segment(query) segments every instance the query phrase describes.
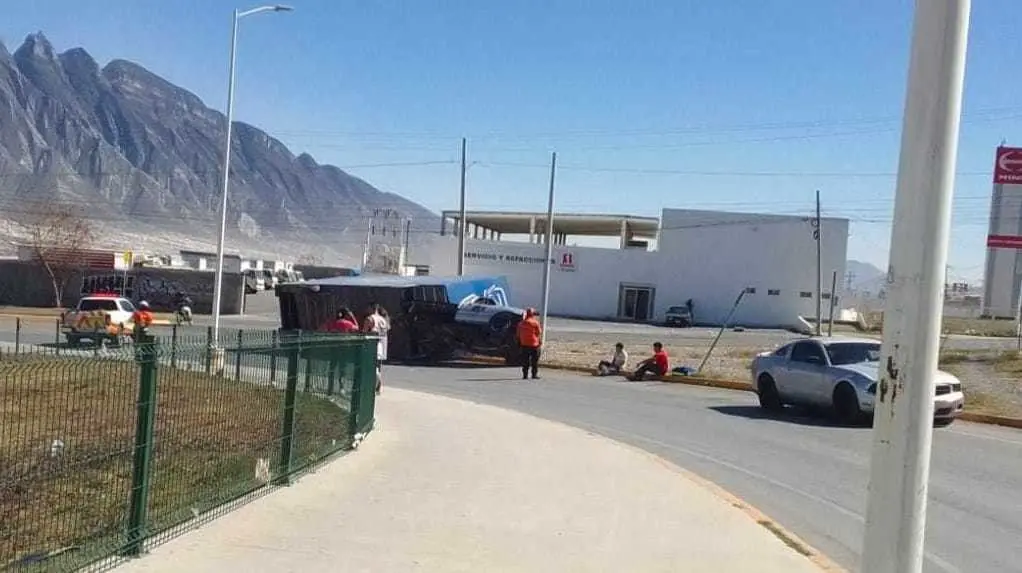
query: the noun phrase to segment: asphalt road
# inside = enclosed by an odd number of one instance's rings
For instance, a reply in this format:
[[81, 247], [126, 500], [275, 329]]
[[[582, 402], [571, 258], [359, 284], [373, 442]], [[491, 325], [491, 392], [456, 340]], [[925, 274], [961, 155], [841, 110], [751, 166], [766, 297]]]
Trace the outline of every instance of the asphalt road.
[[[654, 452], [717, 483], [762, 510], [840, 564], [857, 569], [863, 529], [870, 439], [870, 429], [837, 427], [820, 419], [797, 413], [771, 418], [762, 415], [752, 394], [656, 383], [632, 383], [548, 371], [540, 382], [522, 382], [511, 368], [386, 367], [385, 383], [505, 407], [580, 427]], [[959, 422], [951, 427], [936, 430], [931, 481], [925, 572], [1022, 572], [1022, 432]]]
[[[660, 339], [667, 341], [683, 341], [687, 344], [697, 345], [704, 344], [708, 347], [717, 333], [717, 329], [700, 327], [688, 328], [667, 328], [653, 325], [588, 321], [556, 318], [550, 317], [549, 322], [549, 333], [569, 333], [579, 336], [625, 334], [640, 336], [648, 335], [650, 342]], [[276, 300], [271, 293], [263, 293], [254, 297], [249, 297], [248, 314], [242, 315], [223, 316], [221, 324], [226, 343], [235, 340], [237, 329], [252, 329], [257, 330], [274, 329], [280, 324], [275, 304]], [[757, 348], [770, 349], [799, 336], [783, 330], [752, 330], [737, 332], [727, 330], [719, 343], [723, 347], [738, 345], [744, 348]], [[974, 350], [1015, 350], [1016, 340], [1009, 338], [994, 338], [967, 336], [953, 336], [943, 345], [947, 349]], [[22, 326], [21, 342], [27, 344], [51, 344], [56, 339], [55, 319], [41, 318], [24, 319]], [[211, 323], [211, 316], [196, 316], [193, 327], [179, 327], [179, 335], [202, 337]], [[0, 341], [15, 342], [15, 318], [8, 316], [0, 316]], [[169, 337], [170, 327], [159, 327]]]

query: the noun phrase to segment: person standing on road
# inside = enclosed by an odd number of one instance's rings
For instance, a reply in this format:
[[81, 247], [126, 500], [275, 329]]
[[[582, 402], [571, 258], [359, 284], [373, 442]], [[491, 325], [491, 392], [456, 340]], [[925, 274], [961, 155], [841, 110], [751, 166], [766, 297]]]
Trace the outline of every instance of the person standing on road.
[[325, 330], [329, 332], [349, 334], [359, 332], [357, 320], [352, 312], [347, 307], [342, 307], [338, 312], [336, 318], [325, 326]]
[[148, 302], [143, 300], [138, 305], [138, 309], [133, 313], [132, 320], [133, 324], [138, 328], [147, 329], [152, 325], [154, 318]]
[[377, 381], [376, 386], [376, 393], [380, 395], [382, 388], [382, 364], [387, 355], [387, 335], [390, 327], [389, 321], [384, 315], [386, 311], [378, 304], [370, 304], [369, 312], [370, 311], [363, 324], [363, 333], [374, 335], [378, 337], [377, 349], [376, 366]]
[[538, 379], [538, 368], [541, 350], [542, 328], [537, 318], [535, 309], [530, 308], [525, 311], [525, 318], [517, 325], [517, 340], [521, 351], [522, 361], [522, 379], [529, 379], [530, 372], [532, 379]]

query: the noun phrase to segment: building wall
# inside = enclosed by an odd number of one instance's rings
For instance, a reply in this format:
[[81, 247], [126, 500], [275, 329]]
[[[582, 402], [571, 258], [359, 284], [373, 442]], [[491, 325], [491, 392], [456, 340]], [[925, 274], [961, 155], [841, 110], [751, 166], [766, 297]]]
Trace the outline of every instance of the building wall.
[[[147, 300], [157, 310], [172, 310], [172, 295], [179, 290], [191, 295], [195, 303], [192, 311], [205, 314], [211, 313], [214, 276], [214, 272], [164, 268], [136, 268], [128, 273], [134, 280], [134, 290], [131, 297], [134, 301]], [[52, 284], [44, 270], [38, 264], [16, 261], [0, 261], [0, 305], [35, 307], [54, 307], [54, 296]], [[242, 278], [240, 274], [225, 273], [221, 303], [223, 314], [237, 314], [241, 312]], [[62, 306], [68, 307], [76, 304], [82, 291], [83, 277], [115, 277], [123, 279], [124, 272], [97, 271], [75, 272], [64, 292]]]
[[[711, 324], [723, 322], [741, 290], [752, 287], [756, 291], [746, 295], [731, 322], [748, 326], [798, 326], [798, 316], [814, 317], [816, 313], [816, 246], [810, 223], [799, 217], [679, 210], [664, 210], [658, 252], [554, 245], [551, 267], [550, 314], [600, 319], [617, 318], [621, 284], [654, 287], [653, 320], [661, 321], [668, 307], [693, 299], [696, 322]], [[541, 307], [545, 245], [466, 239], [466, 274], [502, 274], [508, 278], [513, 305]], [[848, 220], [827, 218], [822, 221], [822, 250], [823, 292], [829, 294], [832, 270], [837, 272], [839, 289], [844, 277], [848, 234]], [[435, 237], [428, 246], [417, 249], [409, 263], [430, 265], [430, 275], [452, 275], [456, 273], [457, 238]], [[565, 255], [570, 255], [573, 264], [569, 267], [562, 264]], [[822, 301], [825, 318], [829, 310], [829, 300]]]
[[[674, 299], [694, 298], [696, 320], [722, 321], [743, 287], [750, 287], [756, 290], [744, 298], [733, 319], [737, 324], [790, 324], [792, 316], [816, 317], [817, 254], [811, 219], [791, 216], [671, 209], [665, 209], [662, 216], [659, 249], [665, 269], [672, 269], [676, 276], [672, 286]], [[837, 271], [839, 297], [846, 264], [849, 224], [846, 219], [824, 218], [821, 223], [822, 292], [829, 294], [832, 272]], [[825, 318], [829, 313], [829, 298], [822, 303]]]

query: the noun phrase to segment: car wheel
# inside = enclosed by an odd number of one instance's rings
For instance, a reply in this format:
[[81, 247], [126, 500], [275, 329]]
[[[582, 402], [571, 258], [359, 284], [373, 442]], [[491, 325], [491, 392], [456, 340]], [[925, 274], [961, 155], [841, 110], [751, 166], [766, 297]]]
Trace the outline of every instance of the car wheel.
[[839, 421], [846, 424], [852, 424], [859, 423], [862, 418], [862, 412], [859, 403], [858, 396], [854, 388], [849, 383], [841, 383], [835, 388], [833, 396], [833, 406], [835, 414]]
[[758, 378], [757, 385], [760, 406], [764, 409], [773, 412], [780, 411], [784, 405], [776, 386], [774, 379], [768, 374], [763, 374]]

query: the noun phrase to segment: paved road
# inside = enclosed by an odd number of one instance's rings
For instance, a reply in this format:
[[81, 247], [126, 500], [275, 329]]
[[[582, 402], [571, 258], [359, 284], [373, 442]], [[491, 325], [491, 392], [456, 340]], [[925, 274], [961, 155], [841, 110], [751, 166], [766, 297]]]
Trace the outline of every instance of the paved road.
[[[668, 329], [654, 325], [587, 321], [568, 319], [550, 318], [549, 332], [579, 335], [610, 335], [614, 334], [647, 335], [651, 341], [669, 336], [673, 340], [690, 340], [693, 345], [704, 344], [708, 346], [717, 333], [717, 329], [699, 327], [680, 329]], [[276, 328], [279, 324], [279, 318], [273, 306], [275, 299], [269, 293], [249, 298], [255, 300], [248, 305], [250, 312], [243, 316], [223, 316], [222, 328], [227, 341], [234, 341], [235, 329], [251, 329], [260, 330]], [[720, 342], [722, 347], [733, 346], [770, 349], [798, 336], [784, 330], [751, 330], [742, 332], [726, 331]], [[1015, 339], [965, 336], [953, 336], [945, 344], [945, 349], [976, 350], [1014, 350], [1017, 345]], [[21, 341], [27, 344], [47, 344], [55, 341], [55, 325], [52, 319], [34, 318], [23, 323]], [[211, 324], [210, 316], [197, 316], [193, 327], [180, 327], [179, 334], [183, 336], [205, 336], [207, 327]], [[9, 316], [0, 316], [0, 340], [14, 342], [15, 319]]]
[[[750, 502], [843, 565], [856, 568], [862, 536], [870, 436], [869, 429], [834, 427], [819, 419], [794, 414], [781, 418], [763, 418], [751, 394], [674, 385], [633, 383], [550, 372], [538, 383], [521, 383], [514, 369], [387, 367], [386, 383], [502, 406], [581, 427], [655, 452], [717, 483]], [[925, 572], [1022, 572], [1022, 432], [957, 422], [950, 428], [936, 430]]]

